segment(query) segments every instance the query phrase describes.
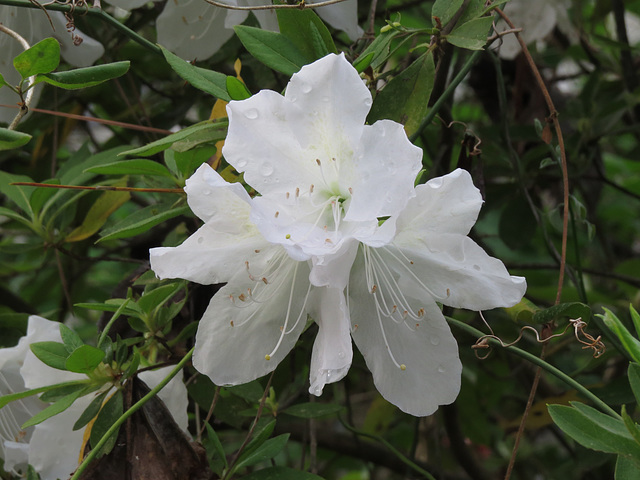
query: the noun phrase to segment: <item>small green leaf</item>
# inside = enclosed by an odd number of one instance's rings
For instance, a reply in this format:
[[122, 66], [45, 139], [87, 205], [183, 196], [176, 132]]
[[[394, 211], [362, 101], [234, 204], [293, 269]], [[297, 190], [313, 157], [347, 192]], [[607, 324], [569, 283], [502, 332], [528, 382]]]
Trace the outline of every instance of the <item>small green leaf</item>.
[[105, 351], [89, 345], [83, 345], [76, 349], [68, 358], [66, 362], [66, 369], [71, 372], [88, 374], [94, 371], [97, 366], [101, 363], [105, 355]]
[[636, 401], [640, 406], [640, 365], [637, 363], [630, 363], [628, 369], [628, 377], [630, 385], [636, 399]]
[[13, 65], [23, 79], [39, 74], [45, 74], [51, 72], [56, 69], [60, 61], [60, 46], [57, 40], [53, 38], [45, 38], [20, 54], [13, 59]]
[[224, 101], [232, 100], [227, 91], [226, 84], [226, 75], [192, 65], [188, 62], [160, 46], [162, 52], [172, 69], [182, 78], [188, 82], [193, 86]]
[[130, 160], [123, 160], [90, 168], [85, 171], [105, 175], [144, 175], [157, 176], [172, 177], [171, 172], [161, 164], [151, 160], [143, 159], [134, 159]]
[[367, 54], [359, 56], [353, 65], [356, 70], [360, 73], [364, 72], [370, 65], [375, 55], [375, 52], [371, 52]]
[[293, 416], [303, 418], [316, 418], [323, 417], [335, 414], [343, 409], [342, 405], [332, 404], [327, 404], [311, 402], [294, 405], [280, 412]]
[[183, 204], [177, 207], [172, 204], [163, 203], [146, 207], [136, 212], [110, 228], [103, 230], [99, 242], [122, 238], [126, 238], [138, 235], [167, 220], [183, 214], [187, 214], [191, 211], [188, 206]]
[[287, 442], [290, 434], [283, 434], [267, 440], [254, 451], [247, 454], [242, 454], [234, 470], [237, 470], [246, 467], [251, 466], [270, 459], [276, 456], [283, 449]]
[[280, 33], [292, 41], [310, 63], [330, 53], [338, 53], [329, 30], [315, 12], [310, 9], [278, 9], [276, 12], [278, 19]]
[[64, 241], [70, 243], [84, 240], [96, 233], [107, 221], [110, 216], [119, 208], [129, 200], [131, 196], [129, 192], [113, 191], [106, 191], [96, 200], [87, 213], [81, 225], [72, 231], [65, 237]]
[[[621, 415], [624, 423], [628, 431], [640, 446], [640, 428], [627, 413], [625, 405], [622, 405]], [[640, 460], [640, 458], [637, 459]]]
[[243, 100], [251, 97], [251, 93], [243, 82], [241, 82], [237, 77], [227, 76], [226, 81], [226, 88], [229, 93], [230, 97], [234, 100]]
[[493, 17], [481, 17], [470, 21], [456, 27], [450, 34], [445, 36], [446, 40], [450, 43], [461, 48], [473, 50], [482, 50], [487, 41], [488, 33], [493, 21]]
[[541, 309], [534, 304], [534, 303], [527, 299], [523, 297], [521, 301], [517, 304], [512, 307], [506, 308], [505, 309], [506, 312], [512, 320], [520, 323], [529, 324], [533, 322], [533, 316]]
[[48, 407], [34, 415], [31, 419], [24, 423], [21, 428], [24, 429], [38, 424], [46, 420], [51, 417], [63, 412], [68, 408], [88, 390], [86, 389], [80, 389], [60, 399]]
[[432, 52], [428, 52], [417, 59], [408, 68], [392, 79], [376, 97], [367, 119], [369, 123], [384, 118], [391, 119], [404, 125], [406, 131], [409, 136], [415, 132], [426, 114], [428, 109], [428, 103], [433, 87], [435, 75], [435, 69]]
[[99, 395], [95, 397], [83, 412], [75, 423], [73, 427], [73, 431], [79, 430], [87, 425], [90, 421], [94, 419], [99, 412], [102, 406], [104, 400], [108, 392], [104, 392]]
[[28, 134], [14, 130], [10, 130], [6, 128], [0, 128], [0, 151], [13, 149], [21, 147], [27, 144], [31, 140], [32, 136]]
[[637, 480], [638, 476], [638, 465], [633, 461], [624, 456], [619, 455], [617, 459], [615, 470], [615, 480]]
[[630, 315], [636, 331], [636, 335], [640, 338], [640, 314], [634, 309], [633, 305], [630, 304]]
[[273, 420], [266, 424], [263, 428], [256, 432], [255, 432], [254, 436], [245, 449], [243, 453], [245, 457], [250, 454], [259, 448], [271, 435], [274, 429], [277, 421]]
[[208, 439], [214, 448], [218, 456], [223, 462], [226, 469], [228, 464], [222, 443], [220, 442], [219, 438], [216, 433], [212, 426], [207, 422], [205, 425], [207, 431]]
[[38, 342], [30, 344], [30, 348], [34, 355], [44, 363], [49, 366], [61, 370], [66, 370], [66, 361], [69, 355], [68, 351], [64, 344], [50, 341]]
[[286, 75], [290, 76], [300, 70], [300, 68], [309, 62], [305, 56], [288, 37], [282, 34], [261, 29], [242, 25], [237, 25], [234, 29], [238, 37], [250, 54], [267, 66]]
[[46, 391], [39, 397], [41, 401], [48, 403], [56, 402], [61, 399], [69, 395], [78, 391], [86, 389], [87, 387], [86, 383], [77, 383], [79, 384], [63, 385], [59, 386]]
[[[90, 437], [91, 448], [95, 448], [97, 444], [107, 432], [112, 425], [123, 415], [123, 398], [122, 391], [118, 390], [115, 394], [111, 396], [101, 409], [92, 427]], [[104, 446], [99, 455], [108, 454], [114, 446], [117, 439], [118, 431], [115, 431]]]
[[142, 297], [138, 300], [137, 304], [141, 309], [144, 312], [148, 314], [154, 309], [160, 307], [168, 301], [184, 287], [184, 285], [181, 281], [158, 287], [154, 289], [144, 293]]
[[[141, 147], [123, 152], [119, 155], [131, 155], [150, 156], [165, 150], [173, 146], [178, 142], [191, 140], [192, 144], [190, 149], [206, 141], [215, 141], [223, 139], [226, 137], [228, 121], [215, 121], [217, 122], [208, 121], [202, 122], [185, 128], [180, 131]], [[197, 141], [193, 138], [198, 135]], [[201, 135], [205, 135], [204, 140]]]
[[1, 73], [0, 75], [0, 89], [3, 86], [9, 86], [9, 83], [7, 83]]
[[75, 69], [63, 72], [47, 73], [36, 76], [36, 83], [45, 82], [60, 88], [71, 90], [91, 87], [121, 76], [125, 74], [128, 70], [130, 65], [130, 61], [120, 61], [120, 62]]
[[591, 310], [588, 305], [578, 302], [568, 302], [557, 305], [535, 312], [531, 321], [536, 324], [544, 324], [564, 318], [576, 319], [580, 318], [585, 322], [589, 320], [591, 316]]
[[392, 40], [400, 33], [396, 30], [393, 29], [388, 31], [379, 33], [374, 40], [359, 56], [354, 65], [358, 65], [357, 69], [362, 68], [362, 71], [368, 67], [361, 67], [358, 63], [362, 57], [366, 57], [373, 53], [374, 57], [370, 60], [370, 65], [374, 70], [385, 62], [390, 53], [390, 48]]
[[440, 20], [441, 26], [446, 26], [460, 8], [464, 2], [464, 0], [436, 0], [433, 5], [431, 14], [432, 16], [433, 27], [437, 26], [436, 17]]
[[287, 467], [275, 466], [262, 469], [253, 472], [248, 475], [242, 477], [242, 480], [323, 480], [323, 478], [314, 474]]
[[59, 327], [61, 338], [68, 353], [70, 354], [79, 347], [83, 346], [84, 344], [79, 335], [74, 331], [65, 325], [61, 323]]
[[184, 178], [188, 178], [193, 174], [195, 170], [215, 154], [216, 150], [215, 146], [200, 146], [183, 152], [172, 149], [165, 150], [164, 155], [164, 161], [168, 168], [177, 176]]
[[618, 318], [610, 310], [603, 308], [605, 315], [598, 314], [597, 316], [602, 319], [607, 327], [614, 333], [615, 333], [625, 349], [636, 363], [640, 363], [640, 341], [631, 335], [631, 334]]

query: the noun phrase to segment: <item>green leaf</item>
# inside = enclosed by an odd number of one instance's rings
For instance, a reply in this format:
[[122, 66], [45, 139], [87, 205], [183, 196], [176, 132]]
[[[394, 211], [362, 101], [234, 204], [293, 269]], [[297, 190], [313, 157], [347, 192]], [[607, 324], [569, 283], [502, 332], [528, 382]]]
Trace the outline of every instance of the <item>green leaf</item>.
[[222, 443], [220, 442], [219, 438], [216, 433], [212, 426], [207, 422], [205, 425], [207, 432], [208, 440], [212, 445], [219, 458], [223, 461], [225, 469], [228, 465], [228, 464]]
[[344, 408], [340, 405], [334, 404], [326, 404], [313, 402], [309, 402], [291, 406], [280, 412], [293, 416], [303, 418], [317, 418], [336, 414]]
[[37, 342], [30, 345], [31, 350], [37, 358], [50, 367], [61, 370], [66, 370], [66, 361], [69, 355], [67, 349], [64, 344], [50, 341], [44, 342]]
[[408, 68], [392, 79], [376, 97], [368, 117], [368, 123], [384, 118], [391, 119], [404, 125], [408, 136], [416, 131], [427, 112], [429, 99], [432, 91], [435, 74], [435, 69], [432, 52], [427, 52], [411, 64]]
[[390, 52], [390, 46], [392, 41], [399, 33], [398, 31], [393, 29], [388, 31], [379, 33], [374, 40], [360, 55], [354, 63], [354, 66], [359, 72], [361, 67], [363, 72], [367, 67], [366, 66], [362, 67], [359, 63], [360, 59], [368, 57], [372, 52], [374, 55], [370, 62], [370, 66], [374, 69], [378, 68], [381, 64], [385, 62]]
[[560, 405], [549, 405], [548, 410], [554, 422], [568, 435], [580, 444], [588, 448], [609, 453], [621, 454], [627, 456], [633, 456], [640, 459], [640, 448], [626, 428], [622, 420], [614, 418], [586, 405], [576, 402], [571, 402], [571, 407]]
[[512, 307], [506, 308], [505, 309], [506, 312], [512, 320], [522, 323], [527, 324], [532, 323], [534, 314], [541, 310], [533, 302], [523, 297], [521, 301], [517, 304]]
[[66, 369], [71, 372], [88, 374], [94, 371], [97, 366], [101, 363], [105, 355], [105, 351], [89, 345], [83, 345], [76, 349], [68, 358], [66, 362]]
[[625, 349], [636, 363], [640, 363], [640, 341], [631, 335], [631, 334], [618, 318], [610, 310], [603, 308], [605, 315], [596, 315], [603, 320], [605, 324], [619, 339]]
[[227, 101], [231, 100], [226, 87], [226, 80], [227, 76], [221, 73], [194, 66], [181, 58], [165, 49], [161, 45], [160, 47], [165, 58], [173, 70], [182, 78], [195, 87], [222, 100]]
[[138, 235], [147, 231], [153, 227], [171, 218], [181, 215], [187, 214], [191, 211], [187, 205], [173, 206], [176, 204], [160, 203], [161, 204], [152, 205], [139, 210], [115, 225], [102, 231], [99, 242], [122, 238], [126, 238]]
[[[190, 149], [206, 141], [214, 141], [224, 139], [227, 131], [228, 123], [226, 119], [223, 121], [206, 121], [185, 128], [175, 133], [141, 147], [123, 152], [119, 155], [131, 155], [150, 156], [174, 146], [178, 142], [191, 142]], [[190, 148], [185, 148], [183, 143], [184, 151]], [[203, 134], [205, 139], [203, 141]]]
[[446, 26], [460, 8], [464, 2], [464, 0], [436, 0], [433, 5], [431, 14], [433, 26], [437, 26], [436, 17], [440, 20], [441, 26]]
[[615, 480], [637, 480], [638, 476], [638, 465], [633, 461], [621, 455], [619, 455], [617, 459], [615, 470]]
[[79, 381], [66, 382], [24, 391], [6, 395], [0, 396], [0, 408], [4, 407], [8, 404], [14, 401], [22, 399], [64, 386], [81, 384], [86, 385], [86, 380], [77, 380]]
[[44, 72], [36, 77], [36, 83], [43, 82], [48, 83], [57, 87], [70, 90], [91, 87], [121, 76], [125, 74], [129, 69], [130, 61], [120, 61], [120, 62], [75, 69], [63, 72], [49, 73]]
[[81, 225], [72, 231], [64, 240], [66, 242], [74, 242], [81, 241], [95, 234], [106, 222], [111, 215], [131, 198], [130, 192], [112, 191], [107, 191], [102, 193], [88, 211]]
[[567, 302], [544, 309], [535, 312], [531, 321], [536, 324], [544, 324], [564, 318], [576, 319], [581, 318], [585, 322], [589, 320], [591, 316], [591, 310], [588, 305], [578, 302]]
[[[107, 432], [112, 425], [123, 415], [123, 398], [122, 391], [118, 390], [115, 394], [111, 396], [101, 409], [92, 427], [90, 437], [91, 448], [95, 448], [97, 444]], [[117, 439], [118, 431], [116, 431], [104, 445], [100, 455], [108, 454], [114, 446]]]
[[181, 282], [178, 282], [158, 287], [150, 291], [144, 293], [142, 297], [138, 300], [137, 304], [141, 309], [144, 312], [148, 314], [154, 309], [160, 307], [180, 291], [185, 285]]
[[50, 389], [45, 392], [39, 397], [41, 401], [48, 403], [52, 403], [57, 401], [69, 395], [78, 391], [83, 390], [87, 388], [87, 383], [80, 383], [78, 384], [66, 385], [62, 385], [58, 387]]
[[[40, 212], [42, 208], [48, 200], [56, 194], [57, 190], [56, 188], [37, 187], [31, 196], [30, 200], [30, 204], [34, 212]], [[43, 183], [53, 185], [60, 185], [60, 179], [50, 179], [39, 183]]]
[[243, 100], [251, 97], [251, 93], [243, 82], [238, 79], [237, 77], [227, 76], [226, 81], [226, 87], [228, 92], [230, 96], [233, 100]]
[[13, 59], [13, 65], [23, 79], [39, 74], [45, 74], [51, 72], [56, 69], [60, 61], [60, 46], [57, 40], [53, 38], [45, 38], [20, 54]]
[[234, 29], [238, 37], [250, 54], [267, 66], [286, 75], [290, 76], [297, 72], [303, 66], [309, 62], [305, 56], [289, 38], [282, 34], [261, 29], [242, 25], [236, 25]]
[[[626, 428], [633, 438], [635, 439], [636, 443], [640, 445], [640, 428], [627, 413], [625, 405], [622, 405], [621, 415]], [[640, 460], [640, 458], [637, 459]]]
[[246, 467], [251, 466], [270, 459], [276, 456], [283, 449], [287, 442], [290, 434], [286, 433], [267, 440], [254, 451], [247, 454], [242, 454], [234, 470], [237, 470]]
[[27, 226], [32, 226], [31, 222], [28, 218], [24, 217], [17, 212], [8, 208], [0, 207], [0, 215], [5, 216], [12, 219], [17, 221]]
[[630, 315], [636, 331], [636, 335], [640, 338], [640, 314], [634, 309], [633, 305], [630, 304]]
[[74, 331], [65, 325], [61, 323], [59, 327], [61, 338], [68, 353], [72, 353], [76, 349], [84, 345], [84, 343], [81, 339], [79, 335]]
[[63, 412], [68, 408], [88, 390], [86, 389], [80, 389], [60, 399], [48, 407], [34, 415], [31, 419], [24, 423], [21, 428], [24, 429], [38, 424], [46, 420], [51, 417]]
[[31, 215], [32, 217], [33, 213], [29, 200], [35, 189], [34, 187], [11, 185], [11, 183], [18, 182], [33, 182], [32, 178], [22, 175], [14, 175], [1, 171], [0, 172], [0, 192], [15, 203], [21, 210]]
[[487, 41], [488, 33], [493, 21], [493, 17], [482, 17], [470, 21], [456, 27], [450, 34], [445, 36], [446, 40], [453, 45], [463, 48], [473, 50], [482, 50]]
[[9, 82], [8, 84], [2, 75], [1, 73], [0, 76], [0, 89], [3, 86], [9, 86]]
[[96, 396], [86, 408], [75, 423], [73, 427], [73, 431], [79, 430], [87, 425], [90, 421], [94, 419], [99, 412], [102, 406], [102, 404], [108, 392], [104, 392], [97, 396]]
[[165, 150], [164, 155], [165, 165], [177, 176], [183, 178], [187, 178], [191, 176], [197, 168], [215, 154], [216, 148], [212, 146], [203, 146], [188, 150], [184, 152], [179, 152], [172, 149]]
[[13, 149], [21, 147], [27, 144], [31, 140], [32, 136], [28, 134], [5, 128], [0, 128], [0, 151]]
[[640, 365], [637, 363], [630, 363], [628, 369], [628, 379], [632, 390], [636, 399], [636, 401], [640, 406]]
[[131, 160], [123, 160], [90, 168], [86, 170], [88, 172], [106, 175], [146, 175], [157, 176], [172, 177], [171, 172], [161, 164], [151, 160], [143, 159], [133, 159]]
[[310, 9], [298, 10], [300, 9], [278, 9], [276, 12], [278, 19], [280, 33], [292, 41], [304, 56], [311, 62], [323, 57], [330, 53], [338, 53], [330, 33], [326, 26], [314, 11]]
[[356, 70], [360, 73], [364, 72], [371, 64], [375, 55], [374, 51], [367, 54], [359, 56], [353, 65]]
[[277, 421], [273, 420], [268, 423], [261, 429], [255, 432], [254, 436], [245, 449], [242, 455], [246, 456], [250, 454], [259, 448], [271, 435], [274, 429]]
[[[116, 312], [121, 309], [122, 305], [126, 300], [118, 298], [116, 299], [110, 299], [103, 303], [82, 303], [74, 304], [75, 307], [84, 308], [100, 311]], [[143, 312], [133, 303], [129, 303], [121, 312], [123, 315], [132, 316], [140, 315]]]
[[[242, 477], [242, 480], [323, 480], [323, 478], [317, 475], [288, 467], [276, 466], [274, 467], [270, 467], [258, 470], [248, 475]], [[361, 478], [359, 475], [354, 478]]]

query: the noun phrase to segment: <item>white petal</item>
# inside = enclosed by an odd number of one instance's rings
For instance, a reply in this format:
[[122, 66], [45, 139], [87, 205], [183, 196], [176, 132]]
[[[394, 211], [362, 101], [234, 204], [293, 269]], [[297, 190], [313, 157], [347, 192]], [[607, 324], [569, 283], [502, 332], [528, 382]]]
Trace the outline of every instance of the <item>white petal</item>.
[[61, 12], [48, 12], [56, 32], [51, 31], [51, 27], [47, 24], [50, 33], [46, 34], [48, 36], [53, 36], [59, 41], [61, 49], [61, 54], [64, 60], [75, 67], [86, 67], [91, 65], [102, 56], [104, 52], [104, 48], [101, 43], [88, 36], [78, 29], [73, 30], [74, 36], [78, 36], [83, 39], [81, 45], [74, 45], [71, 33], [68, 32], [66, 27], [67, 21]]
[[342, 379], [347, 373], [351, 364], [353, 356], [350, 333], [349, 314], [343, 289], [333, 288], [320, 288], [314, 290], [309, 300], [309, 313], [319, 326], [319, 330], [313, 346], [310, 370], [310, 385], [309, 392], [317, 396], [321, 395], [323, 389], [326, 384], [336, 382]]
[[418, 320], [402, 313], [399, 309], [389, 313], [377, 307], [376, 299], [381, 302], [381, 294], [391, 298], [382, 283], [372, 294], [364, 272], [363, 255], [358, 255], [349, 287], [352, 336], [373, 375], [375, 385], [383, 397], [407, 413], [418, 416], [430, 415], [441, 405], [453, 403], [459, 391], [461, 369], [456, 342], [441, 312], [431, 299], [426, 298], [421, 302], [406, 295], [407, 304], [403, 306], [421, 314]]
[[[261, 28], [267, 30], [278, 32], [279, 28], [277, 16], [274, 10], [254, 10], [253, 13], [257, 18]], [[265, 5], [264, 0], [245, 0], [240, 2], [241, 4], [249, 6], [261, 6]]]
[[450, 306], [475, 310], [483, 310], [501, 307], [509, 307], [519, 302], [526, 291], [526, 282], [524, 278], [510, 275], [501, 261], [490, 256], [469, 237], [455, 234], [443, 234], [430, 236], [409, 246], [396, 243], [399, 251], [392, 247], [387, 248], [389, 252], [393, 252], [397, 259], [403, 258], [409, 260], [402, 263], [397, 260], [392, 267], [399, 273], [399, 283], [404, 291], [408, 291], [413, 295], [430, 295], [438, 301]]
[[421, 238], [436, 233], [455, 233], [463, 235], [467, 235], [475, 223], [483, 202], [480, 192], [474, 185], [470, 175], [466, 170], [457, 169], [447, 175], [429, 180], [426, 184], [417, 186], [415, 190], [415, 197], [410, 200], [407, 206], [399, 216], [396, 224], [397, 236], [395, 240], [397, 244], [408, 243], [411, 238]]
[[306, 324], [306, 304], [310, 286], [308, 279], [309, 269], [306, 263], [290, 260], [282, 248], [277, 247], [261, 253], [263, 258], [249, 265], [250, 272], [255, 280], [251, 280], [246, 272], [241, 272], [235, 277], [213, 297], [198, 327], [193, 363], [196, 369], [208, 376], [218, 385], [235, 385], [248, 382], [271, 372], [293, 347]]
[[212, 7], [199, 0], [170, 0], [166, 5], [162, 13], [158, 16], [156, 23], [158, 34], [158, 43], [162, 45], [184, 59], [191, 60], [195, 59], [202, 60], [209, 58], [233, 35], [233, 30], [225, 27], [225, 21], [227, 12], [225, 9]]
[[[543, 1], [531, 2], [527, 0], [515, 0], [508, 3], [505, 7], [505, 13], [516, 27], [524, 29], [520, 34], [526, 44], [545, 38], [554, 28], [556, 21], [556, 10], [551, 2]], [[499, 54], [501, 58], [512, 60], [519, 54], [521, 48], [514, 34], [510, 34], [502, 37], [499, 49]], [[509, 27], [503, 22], [499, 22], [500, 31]], [[554, 2], [558, 0], [551, 0]]]
[[[183, 375], [182, 372], [169, 381], [169, 383], [159, 391], [158, 396], [165, 404], [179, 427], [184, 431], [188, 433], [188, 416], [187, 412], [188, 406], [188, 396], [186, 387], [183, 381]], [[139, 378], [146, 383], [150, 390], [154, 388], [174, 369], [173, 365], [155, 370], [148, 370], [140, 373]]]
[[422, 151], [409, 141], [402, 125], [389, 120], [381, 120], [370, 126], [365, 126], [361, 140], [362, 150], [356, 155], [354, 167], [358, 174], [353, 180], [352, 188], [353, 193], [344, 221], [361, 221], [379, 217], [397, 215], [406, 205], [409, 199], [414, 196], [414, 184], [415, 178], [421, 167]]
[[359, 243], [353, 240], [344, 243], [340, 251], [334, 255], [320, 256], [314, 256], [312, 259], [312, 269], [309, 278], [312, 285], [320, 287], [328, 287], [342, 290], [348, 285], [350, 271], [358, 249]]
[[[314, 9], [319, 16], [333, 27], [346, 32], [349, 38], [353, 41], [357, 40], [363, 34], [363, 30], [358, 26], [357, 9], [357, 0], [349, 0], [336, 4]], [[322, 0], [311, 0], [307, 3], [318, 3]]]

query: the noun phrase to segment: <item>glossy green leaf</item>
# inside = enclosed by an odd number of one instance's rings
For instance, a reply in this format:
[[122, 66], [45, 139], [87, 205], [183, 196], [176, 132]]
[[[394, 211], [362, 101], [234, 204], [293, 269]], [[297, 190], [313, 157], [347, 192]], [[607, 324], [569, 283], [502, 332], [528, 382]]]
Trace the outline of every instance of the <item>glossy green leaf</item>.
[[636, 401], [640, 406], [640, 365], [637, 363], [630, 363], [628, 369], [628, 379], [632, 390], [636, 399]]
[[283, 434], [267, 440], [254, 451], [247, 454], [243, 454], [238, 461], [235, 468], [236, 471], [242, 468], [254, 465], [263, 462], [272, 458], [279, 454], [286, 444], [290, 434]]
[[189, 178], [197, 168], [209, 159], [215, 154], [216, 150], [215, 146], [199, 146], [183, 152], [179, 152], [172, 149], [165, 150], [164, 155], [164, 162], [174, 175], [183, 178]]
[[243, 82], [238, 79], [237, 77], [227, 76], [226, 80], [226, 84], [227, 90], [230, 96], [234, 100], [243, 100], [249, 98], [251, 95], [251, 93]]
[[330, 33], [326, 26], [314, 11], [310, 9], [280, 9], [276, 11], [278, 19], [280, 33], [292, 41], [310, 63], [331, 53], [338, 53]]
[[435, 75], [435, 68], [432, 54], [428, 52], [420, 57], [405, 70], [391, 80], [376, 97], [368, 117], [368, 122], [372, 123], [380, 119], [387, 118], [403, 124], [408, 136], [416, 131], [428, 110], [428, 102], [432, 92]]
[[602, 319], [607, 327], [618, 337], [624, 348], [626, 350], [636, 363], [640, 363], [640, 341], [633, 336], [616, 316], [610, 310], [603, 308], [605, 315], [596, 315]]
[[69, 395], [87, 388], [87, 383], [77, 383], [79, 384], [63, 385], [59, 386], [46, 391], [39, 397], [41, 401], [48, 403], [53, 403]]
[[[217, 122], [208, 121], [202, 122], [185, 128], [175, 133], [141, 147], [122, 152], [120, 155], [129, 155], [150, 156], [172, 147], [178, 151], [184, 151], [206, 142], [211, 142], [226, 138], [228, 121], [215, 121]], [[176, 148], [177, 144], [180, 147]]]
[[493, 21], [493, 17], [477, 18], [461, 25], [457, 26], [450, 34], [445, 36], [448, 42], [459, 47], [471, 50], [482, 50], [487, 41], [488, 32], [492, 25]]
[[[122, 391], [119, 390], [109, 398], [100, 411], [92, 427], [90, 437], [91, 448], [95, 448], [97, 444], [107, 432], [112, 425], [122, 416], [124, 410], [123, 403], [123, 398]], [[117, 439], [118, 432], [116, 430], [102, 448], [101, 455], [108, 454], [114, 446]]]
[[50, 367], [61, 370], [66, 370], [66, 361], [69, 355], [69, 353], [64, 344], [57, 342], [47, 341], [45, 342], [37, 342], [30, 345], [31, 350], [37, 358]]
[[94, 371], [97, 366], [101, 363], [105, 355], [105, 352], [95, 347], [88, 345], [83, 345], [74, 351], [70, 355], [66, 361], [66, 369], [72, 372], [88, 374]]
[[323, 417], [335, 414], [343, 409], [342, 405], [332, 404], [326, 404], [314, 402], [309, 402], [291, 406], [280, 412], [282, 413], [301, 418], [316, 418]]
[[282, 34], [261, 29], [242, 25], [237, 25], [234, 29], [238, 37], [250, 54], [270, 68], [286, 75], [290, 76], [297, 72], [300, 68], [309, 62], [305, 56], [289, 38]]
[[117, 162], [91, 167], [85, 171], [99, 174], [108, 175], [146, 175], [172, 177], [171, 172], [161, 164], [151, 160], [141, 159], [134, 159], [130, 160], [124, 160]]
[[34, 415], [31, 419], [24, 423], [21, 428], [24, 429], [38, 424], [46, 420], [51, 417], [63, 412], [68, 408], [79, 398], [85, 393], [86, 389], [80, 389], [60, 399], [48, 407]]
[[99, 412], [101, 408], [105, 398], [108, 392], [104, 392], [97, 396], [96, 396], [86, 408], [75, 423], [73, 427], [74, 431], [78, 430], [86, 426], [90, 421], [94, 419]]
[[505, 308], [506, 313], [508, 314], [511, 319], [519, 323], [528, 324], [532, 323], [534, 314], [541, 310], [533, 302], [523, 297], [521, 301], [517, 304], [512, 307]]
[[623, 419], [625, 426], [638, 445], [640, 445], [640, 428], [632, 418], [627, 414], [625, 405], [622, 405], [621, 415]]
[[636, 331], [636, 335], [640, 338], [640, 315], [630, 303], [630, 315]]
[[9, 85], [4, 78], [2, 74], [0, 74], [0, 88], [4, 86], [8, 86]]
[[567, 302], [544, 309], [536, 311], [531, 321], [536, 324], [544, 324], [564, 318], [576, 319], [580, 318], [587, 323], [591, 316], [591, 310], [588, 305], [578, 302]]
[[221, 73], [194, 66], [161, 46], [160, 47], [165, 58], [173, 70], [182, 78], [188, 82], [193, 86], [224, 101], [230, 101], [231, 98], [227, 91], [226, 84], [226, 80], [227, 76]]
[[433, 26], [437, 26], [436, 16], [440, 20], [441, 26], [446, 26], [463, 4], [465, 0], [436, 0], [433, 5], [431, 13]]
[[33, 211], [30, 204], [30, 198], [36, 187], [11, 185], [11, 183], [18, 182], [33, 182], [32, 178], [22, 175], [14, 175], [1, 171], [0, 172], [0, 192], [13, 202], [23, 211], [33, 216]]
[[222, 460], [226, 469], [228, 464], [224, 450], [219, 438], [212, 426], [207, 422], [205, 425], [207, 432], [208, 440], [213, 447], [216, 453], [218, 458]]
[[167, 302], [182, 289], [184, 285], [180, 282], [176, 282], [168, 285], [164, 285], [147, 292], [138, 300], [137, 304], [145, 313], [149, 313], [154, 309], [160, 307]]
[[123, 220], [111, 227], [102, 231], [99, 242], [135, 236], [145, 232], [157, 225], [167, 220], [180, 215], [188, 214], [190, 210], [188, 206], [181, 203], [177, 206], [173, 203], [162, 203], [149, 206], [137, 211]]
[[84, 343], [76, 332], [65, 325], [61, 323], [59, 327], [61, 338], [66, 349], [68, 353], [72, 353], [76, 349], [84, 345]]
[[10, 130], [6, 128], [0, 128], [0, 151], [13, 149], [21, 147], [27, 144], [31, 140], [32, 136], [28, 134], [14, 130]]
[[86, 385], [86, 380], [78, 380], [80, 381], [65, 382], [61, 383], [37, 388], [0, 396], [0, 408], [2, 408], [11, 402], [32, 396], [54, 389], [58, 388], [62, 386], [71, 385], [76, 385], [81, 384]]
[[102, 193], [88, 211], [81, 225], [75, 229], [65, 238], [65, 242], [74, 242], [81, 241], [95, 234], [106, 222], [110, 216], [131, 198], [130, 192], [112, 191], [107, 191]]
[[398, 31], [393, 29], [378, 34], [375, 39], [360, 55], [354, 63], [354, 67], [359, 71], [363, 71], [368, 67], [360, 64], [360, 62], [363, 62], [372, 54], [371, 60], [367, 60], [372, 68], [375, 69], [384, 63], [389, 55], [390, 51], [391, 42], [399, 33]]
[[243, 453], [245, 457], [249, 455], [260, 447], [271, 435], [275, 428], [276, 422], [277, 421], [273, 420], [268, 423], [261, 429], [257, 430], [254, 434], [254, 436], [248, 444]]
[[91, 87], [121, 76], [125, 74], [129, 69], [130, 61], [120, 61], [120, 62], [75, 69], [63, 72], [49, 73], [41, 74], [36, 77], [36, 83], [43, 82], [53, 85], [60, 88], [72, 90]]
[[639, 466], [633, 461], [621, 455], [619, 455], [616, 462], [615, 473], [615, 480], [638, 480]]
[[53, 38], [45, 38], [20, 54], [14, 58], [13, 65], [23, 79], [39, 74], [46, 74], [56, 69], [60, 62], [60, 46], [57, 40]]

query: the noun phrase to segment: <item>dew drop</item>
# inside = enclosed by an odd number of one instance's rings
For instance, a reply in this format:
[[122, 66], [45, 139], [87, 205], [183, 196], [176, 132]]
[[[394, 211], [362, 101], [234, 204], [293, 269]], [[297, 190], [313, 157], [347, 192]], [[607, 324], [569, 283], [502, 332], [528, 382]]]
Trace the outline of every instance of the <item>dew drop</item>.
[[296, 101], [297, 103], [297, 96], [293, 95], [292, 94], [289, 98], [290, 101], [295, 103]]
[[428, 183], [430, 187], [436, 189], [440, 188], [443, 184], [443, 182], [442, 178], [438, 177], [429, 181]]
[[430, 343], [435, 346], [439, 345], [440, 343], [440, 338], [436, 336], [432, 336], [430, 339]]
[[445, 372], [445, 368], [441, 365], [439, 365], [437, 369], [437, 370], [439, 373], [443, 373]]
[[259, 114], [257, 110], [252, 108], [253, 109], [249, 109], [244, 112], [244, 116], [248, 119], [253, 120], [258, 118]]
[[204, 241], [204, 237], [198, 237], [197, 239], [197, 243], [200, 244], [202, 244]]
[[323, 96], [322, 99], [323, 102], [328, 103], [330, 101], [330, 97], [328, 96]]
[[273, 174], [274, 170], [273, 166], [272, 164], [268, 162], [264, 162], [261, 167], [260, 170], [261, 175], [265, 176], [269, 176]]
[[478, 265], [473, 265], [473, 267], [476, 271], [480, 271], [481, 269], [482, 268]]
[[345, 357], [345, 353], [341, 351], [341, 352], [338, 353], [338, 357], [341, 359], [343, 359]]
[[239, 169], [243, 169], [247, 164], [248, 163], [247, 160], [243, 159], [241, 159], [236, 162], [236, 168]]
[[363, 103], [369, 108], [371, 107], [373, 102], [371, 98], [367, 98]]
[[212, 192], [208, 189], [204, 189], [206, 190], [203, 190], [203, 194], [206, 195], [210, 195], [211, 193]]
[[385, 200], [387, 203], [391, 203], [393, 202], [393, 198], [391, 194], [389, 193], [388, 192], [385, 198]]
[[301, 91], [306, 94], [310, 93], [312, 89], [311, 85], [307, 84], [308, 83], [303, 83], [301, 86]]

